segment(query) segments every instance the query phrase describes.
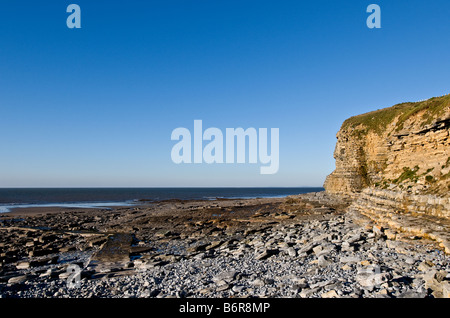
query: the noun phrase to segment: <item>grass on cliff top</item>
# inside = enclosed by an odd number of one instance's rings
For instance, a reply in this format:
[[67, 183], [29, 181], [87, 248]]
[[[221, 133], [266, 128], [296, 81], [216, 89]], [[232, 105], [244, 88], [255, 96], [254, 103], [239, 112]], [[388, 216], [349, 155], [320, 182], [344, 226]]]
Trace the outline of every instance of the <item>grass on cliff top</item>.
[[409, 102], [398, 104], [391, 107], [378, 110], [355, 116], [352, 117], [344, 121], [342, 128], [355, 127], [362, 125], [367, 128], [360, 133], [366, 133], [369, 131], [373, 131], [380, 134], [386, 129], [387, 125], [391, 123], [394, 119], [398, 117], [395, 131], [400, 131], [403, 127], [405, 121], [412, 116], [422, 111], [425, 111], [423, 118], [423, 125], [429, 124], [441, 114], [443, 113], [446, 108], [450, 107], [450, 94], [439, 97], [434, 97], [425, 101], [417, 102], [413, 103]]

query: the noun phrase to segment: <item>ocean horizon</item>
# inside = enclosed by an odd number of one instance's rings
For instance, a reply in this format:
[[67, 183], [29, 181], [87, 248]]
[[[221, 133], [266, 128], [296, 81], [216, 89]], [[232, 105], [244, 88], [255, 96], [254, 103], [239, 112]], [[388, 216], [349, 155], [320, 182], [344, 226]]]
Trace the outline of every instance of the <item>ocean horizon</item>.
[[19, 208], [48, 207], [87, 208], [97, 208], [101, 207], [110, 208], [116, 206], [131, 206], [140, 204], [147, 202], [175, 199], [184, 200], [205, 200], [228, 199], [272, 198], [314, 192], [324, 191], [323, 187], [174, 187], [142, 188], [118, 188], [111, 187], [107, 188], [0, 188], [0, 213], [10, 212], [12, 209]]

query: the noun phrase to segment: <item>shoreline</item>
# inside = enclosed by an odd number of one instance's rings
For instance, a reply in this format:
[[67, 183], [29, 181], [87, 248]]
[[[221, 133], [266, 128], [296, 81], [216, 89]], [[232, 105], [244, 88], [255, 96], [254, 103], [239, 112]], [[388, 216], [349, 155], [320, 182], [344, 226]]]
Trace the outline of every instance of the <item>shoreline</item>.
[[[309, 298], [357, 298], [442, 297], [446, 280], [436, 281], [435, 276], [450, 272], [448, 258], [435, 242], [398, 232], [393, 239], [392, 229], [383, 228], [364, 216], [347, 211], [348, 204], [321, 192], [279, 198], [171, 201], [133, 207], [115, 207], [106, 213], [101, 209], [56, 209], [47, 213], [22, 214], [22, 218], [0, 216], [0, 248], [2, 252], [0, 274], [0, 296], [5, 297], [56, 297], [91, 297], [114, 298], [118, 297], [159, 298], [183, 297], [196, 298], [260, 297]], [[69, 288], [67, 284], [69, 264], [81, 268], [81, 280], [78, 288]]]
[[[109, 201], [107, 202], [86, 202], [82, 201], [78, 202], [62, 203], [45, 203], [27, 204], [13, 203], [10, 205], [0, 205], [0, 209], [5, 207], [9, 211], [0, 212], [0, 215], [25, 215], [36, 214], [55, 213], [70, 210], [95, 209], [96, 210], [112, 210], [115, 208], [122, 208], [127, 207], [131, 208], [144, 206], [151, 204], [174, 203], [206, 202], [224, 201], [245, 200], [270, 199], [282, 199], [293, 195], [274, 195], [272, 196], [248, 197], [222, 197], [194, 199], [183, 199], [179, 198], [163, 199], [159, 200], [155, 199], [139, 199], [122, 202]], [[307, 192], [311, 194], [316, 192]]]

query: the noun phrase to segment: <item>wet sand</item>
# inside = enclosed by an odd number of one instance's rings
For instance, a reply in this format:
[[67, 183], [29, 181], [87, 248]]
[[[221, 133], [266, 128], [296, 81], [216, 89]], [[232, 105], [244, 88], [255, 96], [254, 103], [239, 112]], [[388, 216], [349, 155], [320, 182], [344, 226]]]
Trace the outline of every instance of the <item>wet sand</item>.
[[[112, 211], [115, 209], [133, 208], [133, 206], [119, 206], [98, 208], [98, 207], [89, 208], [83, 207], [67, 207], [54, 206], [50, 207], [35, 207], [17, 208], [13, 208], [8, 212], [0, 213], [0, 217], [6, 217], [29, 216], [43, 216], [47, 214], [61, 213], [70, 212], [83, 211], [87, 211], [92, 210], [93, 212], [97, 211]], [[142, 204], [140, 204], [135, 206], [146, 206]]]

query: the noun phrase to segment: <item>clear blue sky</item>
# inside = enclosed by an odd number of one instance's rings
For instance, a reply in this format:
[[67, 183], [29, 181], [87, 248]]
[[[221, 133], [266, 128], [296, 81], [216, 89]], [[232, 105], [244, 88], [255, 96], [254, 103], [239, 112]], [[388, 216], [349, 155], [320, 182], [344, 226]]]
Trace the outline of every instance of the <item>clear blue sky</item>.
[[[191, 186], [321, 186], [325, 178], [334, 168], [335, 135], [343, 121], [350, 116], [406, 101], [414, 101], [448, 93], [450, 86], [450, 0], [299, 1], [231, 0], [91, 1], [85, 0], [23, 1], [3, 0], [0, 7], [0, 187]], [[170, 151], [175, 142], [170, 140], [171, 131], [179, 126], [193, 129], [193, 119], [202, 119], [204, 127], [280, 128], [280, 169], [276, 175], [259, 175], [260, 164], [175, 165], [171, 160]], [[366, 7], [372, 3], [380, 4], [382, 29], [368, 29]], [[74, 2], [81, 7], [81, 29], [68, 29], [66, 7]]]

